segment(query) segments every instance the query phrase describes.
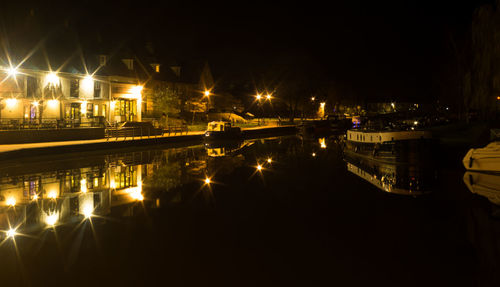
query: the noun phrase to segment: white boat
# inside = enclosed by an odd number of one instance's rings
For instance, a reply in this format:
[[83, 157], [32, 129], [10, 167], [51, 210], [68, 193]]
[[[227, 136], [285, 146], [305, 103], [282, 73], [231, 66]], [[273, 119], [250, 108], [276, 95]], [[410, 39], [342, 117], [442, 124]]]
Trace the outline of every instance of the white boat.
[[423, 159], [422, 155], [429, 153], [433, 144], [431, 133], [429, 131], [417, 130], [367, 130], [353, 129], [347, 131], [346, 138], [345, 152], [359, 155], [382, 161], [391, 161], [408, 162], [412, 156], [418, 159]]
[[496, 205], [500, 205], [500, 175], [496, 174], [492, 174], [477, 172], [473, 172], [468, 171], [464, 175], [463, 181], [471, 192], [485, 197], [491, 202]]
[[495, 172], [500, 172], [500, 141], [496, 141], [489, 144], [483, 148], [474, 149], [470, 149], [465, 156], [463, 160], [464, 167], [468, 170], [474, 171]]

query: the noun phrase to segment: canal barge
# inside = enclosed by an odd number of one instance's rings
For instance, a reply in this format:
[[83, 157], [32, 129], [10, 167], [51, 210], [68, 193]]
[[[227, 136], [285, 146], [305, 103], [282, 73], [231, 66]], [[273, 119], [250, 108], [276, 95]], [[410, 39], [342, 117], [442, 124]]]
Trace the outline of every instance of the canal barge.
[[347, 131], [345, 140], [344, 153], [361, 156], [381, 161], [394, 162], [418, 162], [422, 160], [429, 159], [433, 145], [432, 135], [429, 131], [421, 130], [371, 130], [353, 129]]
[[496, 173], [500, 172], [500, 141], [496, 141], [489, 144], [483, 148], [474, 149], [470, 149], [465, 156], [463, 160], [463, 164], [466, 169], [471, 171], [492, 172]]
[[242, 139], [242, 135], [240, 127], [232, 127], [230, 122], [220, 121], [214, 121], [208, 123], [207, 129], [204, 135], [205, 142], [206, 141], [232, 140], [238, 140]]

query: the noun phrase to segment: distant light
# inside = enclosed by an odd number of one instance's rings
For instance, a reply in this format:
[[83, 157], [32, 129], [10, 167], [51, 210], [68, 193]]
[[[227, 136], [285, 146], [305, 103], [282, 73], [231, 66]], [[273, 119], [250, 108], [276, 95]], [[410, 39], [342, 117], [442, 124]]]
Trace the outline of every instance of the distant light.
[[58, 213], [53, 213], [55, 214], [48, 215], [45, 219], [45, 223], [50, 226], [54, 226], [57, 223], [58, 219]]
[[316, 153], [313, 152], [312, 155], [314, 158], [316, 155]]
[[267, 100], [271, 100], [272, 96], [269, 94], [267, 94], [266, 97]]
[[10, 76], [14, 76], [19, 73], [18, 72], [17, 68], [13, 67], [11, 67], [6, 70], [8, 75]]
[[418, 125], [418, 121], [414, 121], [414, 125]]
[[38, 194], [35, 194], [32, 199], [35, 200], [39, 199], [38, 198]]
[[83, 101], [81, 104], [81, 111], [80, 111], [82, 115], [86, 115], [87, 111], [87, 101]]
[[395, 108], [395, 103], [391, 103], [392, 108]]
[[321, 102], [323, 103], [320, 103], [321, 108], [324, 109], [325, 105], [325, 102]]
[[85, 218], [89, 218], [93, 215], [92, 212], [93, 214], [93, 209], [92, 205], [88, 204], [87, 204], [83, 206], [82, 210], [82, 214], [83, 214]]
[[6, 103], [8, 108], [10, 108], [14, 107], [17, 103], [17, 99], [15, 98], [8, 98], [10, 99], [6, 99]]
[[267, 161], [268, 163], [272, 163], [272, 158], [268, 158]]
[[45, 79], [47, 84], [52, 85], [50, 86], [55, 86], [59, 85], [59, 78], [54, 72], [50, 72], [52, 73], [47, 74]]
[[311, 101], [315, 101], [315, 97], [311, 97]]
[[49, 99], [47, 103], [49, 107], [53, 109], [58, 107], [59, 103], [60, 102], [56, 99], [51, 99], [50, 101]]
[[319, 139], [320, 147], [324, 149], [327, 147], [326, 144], [326, 140], [325, 138], [321, 138]]
[[82, 83], [82, 88], [86, 91], [91, 91], [93, 89], [94, 85], [94, 80], [92, 76], [91, 75], [87, 75], [83, 78]]
[[110, 106], [110, 108], [114, 110], [116, 105], [116, 101], [111, 101]]
[[37, 101], [33, 101], [32, 104], [34, 107], [38, 107], [39, 106], [39, 102]]
[[131, 198], [135, 200], [142, 201], [144, 200], [144, 196], [142, 194], [142, 189], [138, 187], [137, 188], [133, 188], [135, 189], [128, 194], [132, 197]]
[[48, 196], [48, 198], [52, 199], [56, 199], [57, 197], [57, 192], [53, 190], [49, 192], [47, 196]]
[[207, 177], [204, 181], [206, 183], [204, 184], [208, 184], [207, 185], [211, 183], [211, 179]]
[[262, 166], [260, 165], [261, 164], [257, 165], [257, 170], [261, 171], [262, 170]]
[[6, 204], [9, 206], [13, 206], [12, 207], [16, 205], [16, 200], [15, 198], [11, 196], [12, 197], [8, 197], [6, 200]]
[[81, 178], [80, 184], [80, 188], [81, 192], [86, 193], [88, 191], [87, 186], [87, 181], [84, 177], [82, 180]]
[[206, 90], [204, 92], [204, 96], [209, 97], [210, 93], [210, 91]]
[[141, 96], [141, 93], [143, 89], [143, 86], [139, 85], [137, 85], [133, 87], [130, 90], [131, 94], [132, 94], [137, 97]]
[[257, 94], [256, 97], [257, 100], [260, 100], [262, 96], [259, 94]]
[[12, 229], [9, 229], [6, 233], [7, 237], [13, 237], [17, 234], [16, 229], [10, 228]]

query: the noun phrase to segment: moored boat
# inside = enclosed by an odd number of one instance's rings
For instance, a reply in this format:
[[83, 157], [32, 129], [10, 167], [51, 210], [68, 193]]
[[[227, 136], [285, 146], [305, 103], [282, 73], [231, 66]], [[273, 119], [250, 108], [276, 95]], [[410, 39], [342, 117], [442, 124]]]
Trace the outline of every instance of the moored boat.
[[345, 147], [344, 151], [347, 153], [353, 153], [362, 156], [382, 161], [387, 161], [392, 162], [396, 161], [401, 162], [415, 162], [427, 159], [432, 149], [433, 140], [430, 132], [422, 130], [370, 130], [353, 129], [347, 131], [345, 142]]
[[207, 129], [204, 135], [205, 140], [209, 141], [218, 140], [229, 140], [240, 139], [242, 136], [240, 127], [232, 127], [230, 122], [218, 121], [214, 121], [208, 123]]
[[465, 156], [463, 160], [464, 167], [468, 170], [476, 171], [493, 172], [500, 172], [500, 141], [496, 141], [489, 144], [485, 148], [470, 149]]

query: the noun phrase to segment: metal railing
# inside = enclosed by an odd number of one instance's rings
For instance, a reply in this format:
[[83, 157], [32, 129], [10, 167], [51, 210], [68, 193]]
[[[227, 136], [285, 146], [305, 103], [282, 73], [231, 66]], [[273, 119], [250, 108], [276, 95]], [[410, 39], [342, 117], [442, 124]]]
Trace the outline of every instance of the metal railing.
[[163, 129], [159, 128], [149, 127], [108, 127], [105, 131], [105, 136], [107, 140], [114, 139], [115, 141], [122, 140], [132, 139], [153, 138], [165, 136], [177, 135], [188, 134], [188, 125], [181, 125], [179, 126], [169, 126]]

